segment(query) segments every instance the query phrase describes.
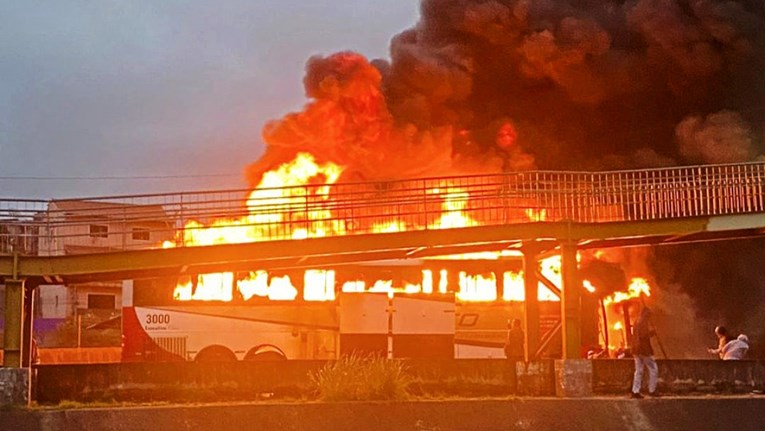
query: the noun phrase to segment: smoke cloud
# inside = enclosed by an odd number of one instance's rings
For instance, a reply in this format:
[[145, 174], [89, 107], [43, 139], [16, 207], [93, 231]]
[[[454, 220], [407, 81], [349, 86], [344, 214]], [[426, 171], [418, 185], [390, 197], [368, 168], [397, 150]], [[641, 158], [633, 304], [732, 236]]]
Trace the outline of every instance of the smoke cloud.
[[[746, 161], [759, 157], [765, 144], [765, 3], [761, 0], [459, 0], [421, 0], [421, 17], [415, 26], [391, 38], [390, 59], [370, 61], [350, 52], [309, 59], [304, 84], [309, 101], [303, 110], [271, 122], [262, 133], [267, 146], [265, 156], [248, 168], [248, 178], [255, 185], [263, 172], [291, 159], [299, 150], [347, 166], [343, 179], [379, 180], [469, 172], [535, 169], [613, 169]], [[653, 268], [659, 283], [677, 283], [698, 303], [710, 307], [709, 298], [738, 295], [745, 289], [762, 290], [756, 280], [745, 276], [740, 283], [710, 283], [707, 263], [748, 258], [733, 249], [729, 258], [708, 246], [685, 246], [681, 249], [663, 249], [658, 255], [673, 263], [693, 261], [702, 271], [670, 271], [655, 260]], [[719, 317], [746, 325], [741, 313], [721, 298]]]
[[[765, 101], [765, 74], [755, 72], [765, 67], [765, 45], [760, 27], [765, 21], [762, 2], [744, 1], [735, 2], [651, 0], [625, 2], [593, 1], [503, 1], [427, 0], [422, 2], [422, 18], [416, 27], [393, 38], [390, 65], [384, 69], [385, 94], [396, 120], [428, 127], [446, 124], [473, 132], [494, 126], [499, 119], [511, 119], [516, 126], [519, 146], [543, 168], [588, 169], [637, 167], [666, 164], [665, 159], [684, 164], [702, 161], [696, 151], [683, 150], [689, 146], [686, 136], [674, 133], [691, 118], [700, 117], [708, 121], [736, 119], [735, 126], [753, 136], [762, 136]], [[488, 154], [496, 152], [496, 142], [476, 136], [475, 145]], [[752, 153], [763, 141], [736, 142]], [[719, 142], [721, 148], [732, 142]], [[656, 157], [645, 157], [651, 150]]]
[[[748, 160], [762, 152], [765, 123], [765, 33], [765, 4], [756, 0], [719, 1], [705, 0], [640, 0], [634, 1], [422, 0], [420, 22], [392, 38], [389, 59], [369, 61], [351, 52], [309, 59], [304, 84], [310, 101], [302, 111], [274, 121], [265, 128], [266, 156], [248, 170], [251, 180], [304, 149], [346, 164], [352, 177], [378, 179], [508, 169], [609, 169]], [[510, 127], [513, 138], [510, 142], [502, 136]]]
[[679, 144], [679, 149], [682, 156], [691, 161], [702, 163], [727, 163], [744, 162], [750, 160], [754, 154], [752, 132], [750, 128], [739, 114], [729, 111], [722, 111], [703, 118], [692, 116], [685, 119], [677, 126], [676, 133]]

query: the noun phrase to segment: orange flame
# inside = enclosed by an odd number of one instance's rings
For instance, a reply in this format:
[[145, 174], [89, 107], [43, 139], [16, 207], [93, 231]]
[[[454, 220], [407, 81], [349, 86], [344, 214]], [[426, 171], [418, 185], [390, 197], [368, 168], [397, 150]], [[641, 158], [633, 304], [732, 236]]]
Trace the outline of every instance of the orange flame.
[[[295, 159], [263, 174], [259, 184], [252, 190], [246, 201], [247, 215], [232, 219], [218, 219], [208, 223], [193, 220], [186, 223], [177, 242], [187, 246], [255, 242], [268, 238], [268, 226], [285, 221], [285, 214], [290, 213], [289, 223], [280, 228], [293, 230], [288, 232], [291, 238], [299, 239], [346, 234], [346, 225], [331, 214], [330, 206], [322, 206], [320, 202], [329, 200], [330, 186], [335, 183], [343, 172], [342, 166], [329, 162], [320, 165], [309, 153], [299, 153]], [[235, 282], [233, 273], [206, 274], [198, 276], [195, 284], [190, 281], [179, 282], [174, 295], [177, 300], [216, 300], [229, 301], [233, 299], [232, 290], [246, 300], [256, 296], [276, 300], [293, 300], [299, 293], [288, 276], [272, 277], [265, 271], [256, 271]], [[497, 281], [498, 274], [468, 274], [462, 271], [458, 276], [457, 299], [464, 301], [492, 301], [498, 298], [507, 301], [522, 301], [525, 297], [522, 272], [504, 272]], [[449, 184], [443, 184], [426, 192], [440, 199], [440, 213], [428, 223], [428, 229], [444, 229], [476, 226], [481, 224], [467, 214], [470, 196], [466, 190]], [[394, 286], [391, 280], [375, 280], [369, 286], [362, 280], [345, 282], [341, 288], [343, 292], [375, 291], [389, 293], [432, 293], [437, 289], [438, 293], [447, 293], [449, 273], [441, 269], [437, 287], [431, 270], [423, 271], [421, 282]], [[329, 301], [335, 298], [335, 272], [328, 270], [311, 269], [304, 273], [303, 298], [310, 301]], [[554, 256], [541, 261], [541, 273], [558, 287], [561, 283], [560, 256]], [[401, 220], [395, 218], [388, 222], [372, 226], [372, 232], [398, 232], [422, 228], [422, 226], [409, 226]], [[508, 251], [475, 253], [449, 257], [449, 259], [498, 259]], [[548, 217], [545, 209], [529, 208], [524, 212], [529, 221], [544, 221]], [[558, 297], [541, 282], [538, 288], [538, 299], [558, 302]], [[595, 288], [585, 280], [584, 287], [591, 291]], [[294, 211], [294, 207], [306, 207], [305, 211]], [[173, 247], [173, 243], [165, 243], [162, 247]], [[314, 205], [305, 206], [307, 199]]]
[[606, 306], [612, 303], [619, 303], [630, 299], [639, 298], [642, 294], [647, 297], [651, 295], [650, 290], [650, 286], [645, 278], [637, 277], [632, 279], [628, 287], [627, 292], [618, 291], [607, 297], [603, 300]]

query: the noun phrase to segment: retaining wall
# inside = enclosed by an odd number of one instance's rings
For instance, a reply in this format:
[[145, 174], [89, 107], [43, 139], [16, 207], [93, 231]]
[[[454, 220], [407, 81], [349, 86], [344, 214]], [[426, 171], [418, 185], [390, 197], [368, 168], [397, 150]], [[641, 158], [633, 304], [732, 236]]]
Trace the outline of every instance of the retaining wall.
[[[266, 398], [312, 398], [313, 394], [309, 374], [317, 372], [326, 362], [320, 361], [275, 361], [270, 362], [200, 363], [135, 363], [80, 365], [53, 365], [36, 367], [36, 400], [42, 404], [55, 404], [63, 400], [87, 402], [98, 401], [169, 402], [248, 401]], [[553, 361], [527, 363], [502, 360], [406, 360], [406, 367], [413, 380], [411, 390], [416, 395], [474, 397], [520, 395], [525, 396], [553, 396], [556, 392], [556, 375]], [[765, 363], [756, 361], [727, 362], [712, 360], [659, 360], [660, 379], [659, 390], [664, 393], [684, 394], [693, 393], [745, 393], [765, 389]], [[592, 365], [591, 394], [626, 394], [631, 384], [633, 369], [632, 360], [593, 360]]]
[[4, 406], [26, 406], [28, 402], [29, 390], [28, 382], [29, 380], [29, 370], [21, 368], [0, 368], [0, 409]]

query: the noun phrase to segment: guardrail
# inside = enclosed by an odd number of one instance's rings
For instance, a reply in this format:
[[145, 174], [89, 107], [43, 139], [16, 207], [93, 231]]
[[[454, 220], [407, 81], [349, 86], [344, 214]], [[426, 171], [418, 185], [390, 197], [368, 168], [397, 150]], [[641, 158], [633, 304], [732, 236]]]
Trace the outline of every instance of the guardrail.
[[745, 163], [608, 172], [572, 172], [538, 171], [433, 178], [367, 183], [313, 184], [296, 187], [251, 190], [232, 190], [55, 200], [0, 199], [0, 254], [8, 254], [15, 250], [22, 254], [48, 255], [211, 244], [227, 242], [246, 242], [366, 233], [402, 231], [516, 223], [569, 221], [586, 223], [659, 220], [692, 217], [765, 212], [765, 163]]

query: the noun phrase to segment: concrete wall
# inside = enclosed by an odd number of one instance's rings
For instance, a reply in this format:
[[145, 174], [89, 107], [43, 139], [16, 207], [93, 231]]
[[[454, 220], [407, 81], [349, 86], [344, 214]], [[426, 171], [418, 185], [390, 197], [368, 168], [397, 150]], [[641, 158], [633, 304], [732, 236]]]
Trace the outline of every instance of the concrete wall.
[[[272, 362], [194, 363], [166, 363], [138, 364], [132, 363], [37, 366], [37, 400], [44, 404], [54, 404], [64, 400], [89, 401], [215, 401], [254, 400], [266, 397], [313, 397], [309, 373], [319, 371], [325, 361], [278, 361]], [[555, 368], [551, 360], [528, 364], [503, 360], [409, 360], [404, 362], [413, 382], [410, 389], [414, 395], [475, 397], [521, 395], [526, 396], [554, 396], [556, 392]], [[660, 377], [659, 391], [669, 394], [705, 393], [745, 393], [765, 389], [765, 363], [754, 361], [727, 362], [711, 360], [692, 361], [659, 361]], [[592, 394], [628, 394], [634, 364], [629, 360], [594, 360], [592, 364]]]
[[39, 302], [35, 305], [38, 309], [39, 317], [46, 318], [54, 318], [63, 319], [74, 314], [75, 300], [67, 287], [62, 285], [44, 285], [39, 287]]
[[[761, 361], [684, 360], [659, 360], [659, 392], [678, 394], [693, 393], [748, 393], [754, 390], [761, 390], [765, 388], [765, 362]], [[601, 394], [628, 393], [634, 371], [634, 361], [626, 360], [598, 360], [592, 361], [593, 369], [593, 392]], [[647, 371], [644, 376], [647, 380]]]
[[[254, 400], [266, 397], [314, 397], [309, 374], [319, 371], [326, 361], [277, 361], [256, 362], [210, 363], [176, 362], [145, 364], [137, 363], [37, 366], [37, 381], [36, 400], [43, 404], [54, 404], [63, 400], [92, 401], [126, 401], [141, 402], [162, 400], [182, 402], [195, 401]], [[450, 396], [508, 396], [516, 393], [516, 376], [513, 362], [502, 360], [406, 360], [406, 368], [412, 377], [411, 392], [415, 395]], [[542, 395], [551, 395], [555, 392], [550, 384], [550, 390]]]
[[[0, 408], [7, 406], [26, 406], [28, 402], [29, 387], [28, 383], [29, 369], [7, 368], [0, 368]], [[2, 413], [0, 413], [1, 418]]]
[[27, 431], [37, 430], [64, 431], [127, 431], [186, 430], [225, 431], [247, 429], [262, 431], [359, 431], [460, 431], [497, 431], [520, 430], [548, 431], [630, 430], [649, 431], [655, 430], [692, 431], [716, 430], [761, 431], [765, 417], [765, 397], [753, 398], [734, 397], [720, 398], [703, 397], [648, 400], [630, 400], [626, 398], [478, 400], [427, 401], [388, 403], [313, 403], [228, 405], [50, 410], [22, 410], [1, 412], [0, 430]]

